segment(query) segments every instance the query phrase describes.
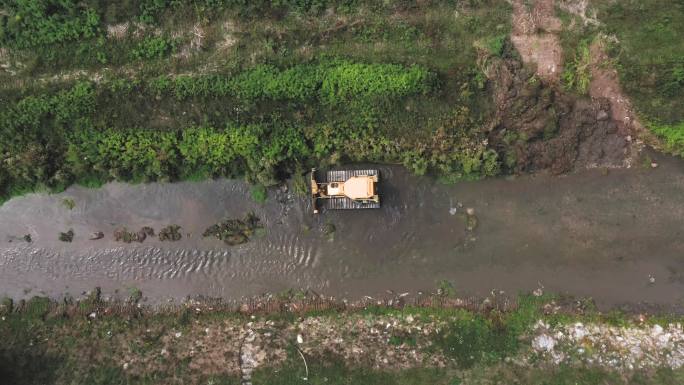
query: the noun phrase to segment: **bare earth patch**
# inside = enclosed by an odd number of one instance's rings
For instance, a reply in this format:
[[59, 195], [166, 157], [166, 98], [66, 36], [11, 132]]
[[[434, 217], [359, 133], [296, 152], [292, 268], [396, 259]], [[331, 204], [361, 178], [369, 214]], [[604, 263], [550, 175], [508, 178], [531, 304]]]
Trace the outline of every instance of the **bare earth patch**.
[[559, 39], [556, 34], [561, 28], [561, 21], [554, 15], [554, 0], [537, 0], [531, 8], [522, 0], [514, 0], [513, 5], [513, 14], [512, 19], [513, 29], [511, 40], [521, 56], [524, 63], [537, 65], [537, 74], [544, 80], [551, 83], [558, 83], [562, 69], [562, 50]]
[[[612, 118], [616, 123], [621, 134], [625, 135], [630, 139], [637, 137], [649, 144], [653, 145], [657, 144], [657, 140], [649, 130], [644, 127], [639, 121], [632, 104], [621, 88], [617, 71], [612, 65], [608, 56], [605, 51], [606, 36], [601, 36], [592, 43], [590, 47], [591, 63], [591, 73], [592, 79], [589, 88], [589, 95], [593, 98], [605, 98], [610, 101]], [[635, 143], [635, 145], [641, 147], [640, 143]]]
[[581, 18], [585, 26], [588, 25], [599, 25], [595, 12], [591, 14], [588, 13], [589, 0], [558, 0], [557, 5], [563, 10], [577, 16]]
[[109, 25], [106, 28], [107, 38], [118, 40], [120, 40], [126, 37], [129, 28], [129, 24], [130, 23], [126, 22], [121, 24]]

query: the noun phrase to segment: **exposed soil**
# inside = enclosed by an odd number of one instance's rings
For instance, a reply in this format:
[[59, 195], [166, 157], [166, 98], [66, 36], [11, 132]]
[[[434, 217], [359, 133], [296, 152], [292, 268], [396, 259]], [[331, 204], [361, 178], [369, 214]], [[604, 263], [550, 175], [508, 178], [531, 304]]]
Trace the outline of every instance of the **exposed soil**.
[[[547, 170], [556, 174], [587, 168], [605, 167], [609, 168], [630, 167], [640, 148], [631, 144], [635, 131], [646, 132], [638, 122], [627, 99], [620, 89], [616, 72], [607, 65], [607, 57], [599, 43], [593, 44], [591, 70], [594, 77], [590, 87], [591, 100], [562, 90], [559, 83], [563, 57], [558, 34], [562, 27], [560, 20], [555, 16], [555, 0], [538, 0], [531, 5], [521, 0], [512, 2], [513, 7], [511, 40], [524, 63], [536, 66], [535, 77], [513, 59], [509, 58], [490, 71], [490, 78], [495, 84], [494, 96], [498, 110], [497, 122], [490, 136], [490, 142], [499, 152], [505, 154], [507, 166], [514, 172], [534, 172]], [[594, 20], [586, 15], [586, 2], [563, 1], [560, 6], [574, 13], [581, 14], [585, 23], [590, 23]]]
[[490, 73], [496, 86], [494, 93], [497, 110], [497, 122], [490, 134], [489, 143], [501, 153], [505, 154], [507, 166], [514, 172], [527, 172], [548, 171], [558, 174], [580, 169], [602, 167], [614, 168], [627, 166], [630, 151], [627, 135], [619, 131], [617, 124], [610, 118], [611, 108], [609, 99], [601, 98], [592, 100], [568, 94], [555, 87], [541, 82], [515, 59], [507, 59], [498, 63]]
[[616, 123], [621, 134], [635, 140], [635, 150], [641, 147], [640, 143], [636, 142], [636, 137], [649, 144], [657, 147], [658, 141], [650, 131], [641, 124], [630, 101], [622, 89], [619, 82], [619, 76], [616, 69], [612, 66], [612, 62], [605, 51], [605, 44], [607, 37], [601, 36], [590, 45], [591, 65], [591, 73], [592, 79], [589, 88], [589, 95], [593, 98], [604, 98], [610, 101], [611, 109], [611, 116]]
[[600, 24], [596, 17], [595, 12], [591, 14], [588, 13], [589, 0], [557, 0], [555, 4], [563, 10], [572, 14], [580, 17], [584, 25], [596, 25]]
[[558, 83], [562, 67], [562, 50], [559, 39], [556, 34], [562, 27], [561, 21], [554, 15], [554, 0], [538, 0], [530, 7], [522, 0], [516, 0], [512, 2], [513, 7], [512, 24], [513, 29], [511, 39], [515, 47], [520, 54], [524, 63], [536, 65], [538, 75], [544, 80], [551, 83]]

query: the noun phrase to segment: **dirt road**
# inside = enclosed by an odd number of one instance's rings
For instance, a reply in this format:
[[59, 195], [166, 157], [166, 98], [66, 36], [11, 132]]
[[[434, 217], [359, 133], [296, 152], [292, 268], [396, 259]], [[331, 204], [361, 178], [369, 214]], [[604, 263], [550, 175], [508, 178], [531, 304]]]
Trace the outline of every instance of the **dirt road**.
[[[307, 200], [281, 191], [271, 191], [266, 205], [251, 202], [248, 185], [240, 181], [224, 180], [189, 183], [136, 185], [112, 184], [93, 190], [77, 187], [56, 195], [31, 195], [14, 199], [0, 207], [0, 293], [20, 297], [43, 293], [54, 296], [75, 295], [99, 285], [108, 293], [139, 287], [153, 302], [202, 295], [233, 299], [292, 288], [307, 288], [344, 298], [381, 295], [388, 289], [398, 292], [434, 289], [442, 279], [452, 282], [458, 293], [484, 295], [494, 289], [513, 294], [542, 286], [548, 291], [594, 297], [603, 307], [644, 302], [679, 307], [684, 297], [684, 193], [684, 161], [654, 156], [659, 166], [606, 171], [592, 170], [562, 177], [523, 177], [516, 180], [497, 179], [446, 186], [428, 178], [411, 177], [401, 168], [382, 167], [384, 204], [381, 210], [330, 212], [313, 217]], [[241, 246], [230, 247], [214, 239], [201, 239], [203, 229], [221, 219], [239, 217], [252, 209], [265, 223], [266, 233]], [[161, 242], [155, 238], [141, 243], [124, 244], [113, 241], [113, 231], [122, 225], [134, 230], [147, 225], [158, 229], [172, 223], [181, 225], [184, 238], [177, 242]], [[466, 229], [465, 208], [473, 208], [479, 224], [472, 232]], [[73, 243], [58, 242], [58, 232], [72, 228], [76, 234]], [[91, 231], [104, 231], [104, 240], [87, 240]], [[72, 198], [76, 206], [71, 210], [62, 203], [63, 198]], [[322, 229], [333, 223], [336, 232], [327, 236]], [[31, 244], [17, 238], [31, 233]]]

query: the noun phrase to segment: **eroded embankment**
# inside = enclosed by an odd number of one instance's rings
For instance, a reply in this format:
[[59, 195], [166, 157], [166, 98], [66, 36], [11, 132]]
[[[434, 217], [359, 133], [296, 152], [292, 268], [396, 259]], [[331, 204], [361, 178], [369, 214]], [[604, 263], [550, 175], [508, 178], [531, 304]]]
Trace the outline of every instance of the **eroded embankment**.
[[[44, 292], [50, 296], [75, 295], [100, 285], [107, 294], [133, 287], [142, 289], [153, 303], [199, 295], [234, 299], [299, 287], [347, 299], [381, 295], [390, 289], [398, 293], [428, 291], [445, 279], [463, 294], [485, 295], [493, 289], [514, 293], [543, 287], [551, 291], [595, 298], [601, 307], [645, 303], [678, 308], [684, 290], [681, 227], [684, 216], [684, 167], [680, 160], [652, 154], [630, 170], [591, 170], [561, 177], [544, 176], [522, 177], [515, 180], [496, 179], [445, 186], [431, 179], [411, 176], [401, 168], [381, 166], [383, 206], [380, 210], [329, 212], [314, 217], [307, 200], [281, 190], [272, 192], [264, 205], [251, 202], [248, 185], [240, 181], [224, 180], [189, 183], [134, 185], [110, 184], [98, 189], [72, 188], [61, 194], [45, 195], [35, 194], [13, 199], [0, 208], [0, 292], [18, 298]], [[237, 218], [253, 210], [264, 225], [264, 233], [241, 245], [231, 247], [214, 238], [203, 239], [199, 234], [224, 218]], [[135, 230], [146, 225], [158, 229], [173, 223], [181, 225], [182, 240], [168, 243], [151, 237], [141, 244], [115, 242], [113, 232], [122, 225]], [[58, 233], [72, 228], [76, 234], [72, 243], [59, 242]], [[93, 231], [103, 231], [104, 239], [88, 240]], [[72, 198], [75, 205], [70, 211], [61, 201]], [[477, 221], [468, 220], [467, 208], [473, 209]], [[30, 233], [31, 244], [19, 239]]]
[[574, 7], [566, 1], [558, 4], [553, 0], [538, 0], [533, 2], [511, 1], [513, 7], [511, 41], [516, 53], [489, 66], [487, 73], [494, 86], [494, 98], [498, 113], [489, 136], [489, 141], [503, 157], [503, 163], [514, 172], [524, 172], [548, 170], [554, 173], [561, 173], [588, 168], [604, 167], [615, 168], [632, 166], [642, 146], [635, 138], [646, 135], [620, 88], [617, 74], [611, 68], [598, 38], [592, 46], [588, 64], [588, 95], [584, 96], [568, 90], [561, 78], [565, 64], [560, 35], [565, 27], [555, 13], [555, 7], [559, 5], [570, 12], [581, 14], [587, 23], [584, 7]]

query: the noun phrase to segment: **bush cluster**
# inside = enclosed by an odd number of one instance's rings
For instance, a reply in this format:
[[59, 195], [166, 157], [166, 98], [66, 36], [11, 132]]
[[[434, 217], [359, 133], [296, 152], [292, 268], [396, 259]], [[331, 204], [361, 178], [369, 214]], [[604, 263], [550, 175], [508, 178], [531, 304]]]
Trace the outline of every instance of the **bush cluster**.
[[131, 58], [135, 60], [148, 60], [161, 59], [169, 55], [174, 49], [175, 44], [172, 40], [164, 37], [150, 37], [143, 40], [134, 47], [130, 52]]
[[29, 96], [0, 112], [0, 183], [3, 194], [12, 191], [17, 193], [29, 189], [46, 185], [63, 185], [65, 181], [60, 181], [59, 165], [67, 132], [90, 126], [89, 116], [95, 111], [95, 92], [91, 84], [79, 83], [70, 89], [51, 95]]
[[[497, 154], [483, 146], [468, 108], [460, 108], [432, 135], [411, 136], [397, 135], [392, 126], [392, 111], [404, 112], [403, 101], [436, 90], [434, 74], [422, 67], [407, 67], [391, 64], [365, 64], [337, 59], [280, 69], [272, 66], [260, 65], [232, 76], [160, 77], [144, 80], [113, 79], [97, 83], [76, 83], [71, 89], [28, 96], [6, 104], [0, 112], [0, 196], [4, 198], [38, 188], [61, 189], [74, 182], [95, 185], [109, 180], [140, 181], [166, 181], [197, 177], [244, 176], [249, 180], [267, 186], [296, 170], [316, 164], [331, 164], [341, 160], [356, 161], [401, 162], [420, 175], [432, 170], [455, 179], [497, 174], [498, 170]], [[200, 105], [214, 103], [218, 109], [231, 109], [230, 103], [249, 104], [253, 113], [220, 115], [217, 119], [189, 119], [183, 123], [157, 128], [127, 122], [128, 110], [117, 107], [136, 94], [153, 105], [166, 100], [175, 106], [186, 98], [197, 98]]]
[[66, 42], [84, 38], [90, 38], [96, 36], [100, 23], [100, 17], [95, 11], [76, 0], [17, 0], [13, 1], [1, 1], [0, 5], [9, 15], [0, 16], [0, 43], [20, 48], [28, 48]]
[[650, 124], [649, 127], [664, 143], [666, 150], [678, 156], [684, 157], [684, 122], [672, 125], [660, 124]]
[[250, 102], [266, 100], [288, 100], [302, 102], [318, 97], [320, 101], [330, 104], [338, 104], [361, 99], [365, 100], [381, 98], [386, 99], [397, 98], [415, 94], [426, 94], [435, 88], [436, 75], [424, 67], [416, 66], [408, 67], [392, 64], [374, 64], [354, 63], [346, 61], [326, 61], [316, 64], [301, 64], [285, 69], [280, 69], [271, 65], [260, 65], [231, 77], [217, 75], [203, 76], [181, 76], [171, 79], [165, 76], [159, 77], [150, 82], [149, 87], [156, 92], [174, 93], [178, 99], [193, 97], [214, 97], [231, 96], [241, 101]]

